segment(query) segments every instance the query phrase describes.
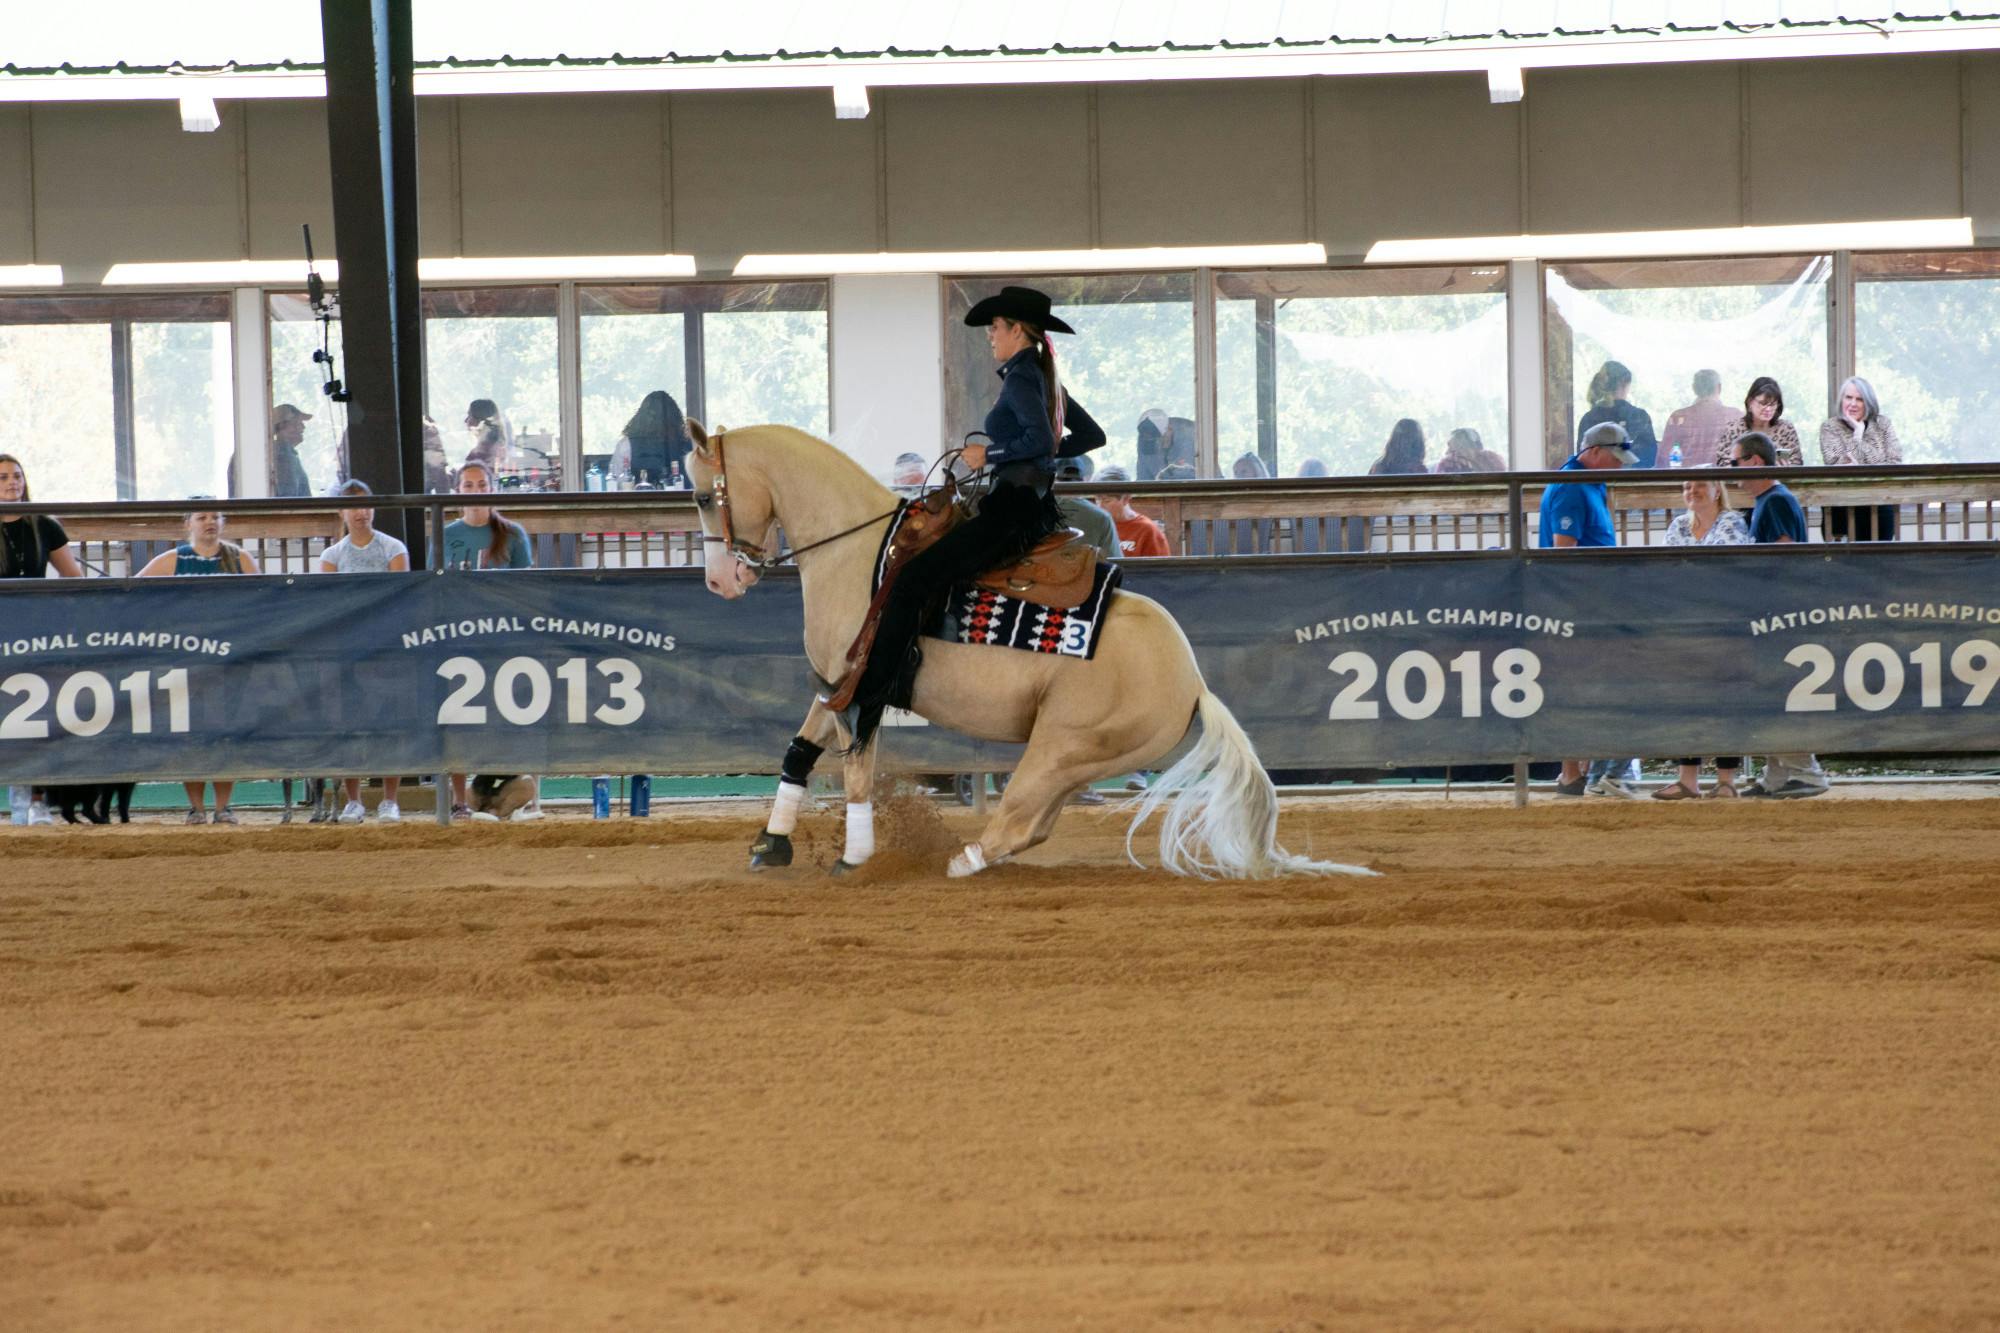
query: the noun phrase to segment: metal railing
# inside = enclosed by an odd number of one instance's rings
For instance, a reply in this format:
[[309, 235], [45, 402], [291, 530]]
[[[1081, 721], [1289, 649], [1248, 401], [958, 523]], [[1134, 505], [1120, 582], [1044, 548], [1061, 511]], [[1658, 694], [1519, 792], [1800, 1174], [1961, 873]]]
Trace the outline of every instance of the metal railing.
[[[1136, 508], [1162, 523], [1172, 556], [1219, 558], [1274, 555], [1402, 556], [1527, 550], [1537, 545], [1540, 495], [1552, 482], [1604, 482], [1622, 548], [1658, 546], [1681, 503], [1680, 482], [1705, 477], [1731, 482], [1766, 475], [1785, 482], [1808, 510], [1809, 529], [1818, 537], [1826, 511], [1847, 507], [1895, 506], [1899, 544], [2000, 541], [2000, 464], [1919, 465], [1594, 471], [1585, 479], [1572, 472], [1063, 484], [1058, 494], [1132, 494]], [[690, 492], [505, 493], [491, 501], [528, 531], [537, 567], [610, 569], [691, 566], [703, 561], [699, 519]], [[29, 513], [50, 513], [63, 523], [89, 573], [125, 577], [182, 539], [187, 500], [0, 505], [0, 520]], [[203, 500], [200, 507], [226, 515], [228, 539], [244, 547], [268, 574], [310, 573], [321, 549], [341, 534], [337, 510], [354, 505], [350, 498]], [[370, 497], [377, 514], [419, 515], [434, 568], [447, 519], [473, 497], [443, 494]], [[1729, 503], [1748, 509], [1751, 497], [1732, 488]]]

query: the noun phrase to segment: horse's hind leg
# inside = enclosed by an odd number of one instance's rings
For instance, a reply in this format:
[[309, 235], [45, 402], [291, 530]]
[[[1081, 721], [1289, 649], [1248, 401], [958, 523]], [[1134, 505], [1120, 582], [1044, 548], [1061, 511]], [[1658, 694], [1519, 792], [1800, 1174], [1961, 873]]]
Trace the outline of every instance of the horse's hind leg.
[[951, 859], [947, 874], [962, 878], [1047, 840], [1068, 798], [1095, 780], [1129, 771], [1138, 763], [1157, 755], [1161, 749], [1153, 742], [1109, 753], [1073, 742], [1060, 748], [1047, 736], [1036, 736], [1031, 742], [1008, 784], [998, 808], [978, 838]]

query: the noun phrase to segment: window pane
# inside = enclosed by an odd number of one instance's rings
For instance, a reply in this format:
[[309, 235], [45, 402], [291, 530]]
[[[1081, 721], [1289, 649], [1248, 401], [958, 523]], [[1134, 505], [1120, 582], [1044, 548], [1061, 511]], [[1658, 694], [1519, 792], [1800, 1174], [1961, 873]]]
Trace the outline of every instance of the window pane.
[[[36, 498], [86, 501], [181, 498], [192, 493], [223, 494], [233, 442], [233, 376], [228, 297], [218, 294], [103, 297], [23, 297], [0, 300], [0, 451], [20, 457]], [[120, 385], [130, 393], [121, 406]]]
[[[829, 433], [829, 367], [826, 283], [628, 285], [579, 288], [583, 413], [583, 467], [625, 468], [631, 455], [618, 447], [649, 394], [663, 391], [682, 414], [712, 425], [789, 424], [823, 437]], [[700, 383], [689, 385], [690, 367], [697, 369]]]
[[[505, 489], [559, 489], [561, 457], [556, 287], [547, 286], [424, 291], [427, 414], [440, 425], [447, 464], [456, 469], [476, 446], [497, 463]], [[474, 404], [491, 407], [496, 439], [483, 444], [483, 423], [469, 422]]]
[[116, 478], [110, 331], [105, 323], [15, 324], [0, 326], [0, 450], [20, 459], [34, 499], [93, 501], [120, 499]]
[[1928, 254], [1856, 255], [1856, 369], [1876, 391], [1883, 415], [1893, 422], [1907, 463], [1988, 462], [1999, 456], [1992, 430], [2000, 409], [2000, 251], [1973, 251]]
[[[1574, 452], [1581, 422], [1592, 407], [1590, 385], [1606, 362], [1615, 360], [1632, 372], [1628, 401], [1646, 413], [1657, 438], [1674, 412], [1687, 409], [1689, 421], [1733, 407], [1739, 415], [1751, 380], [1763, 375], [1776, 378], [1786, 397], [1785, 418], [1797, 427], [1809, 462], [1818, 462], [1813, 441], [1828, 404], [1826, 286], [1832, 263], [1827, 255], [1756, 258], [1563, 264], [1546, 267], [1548, 466], [1558, 466]], [[1711, 371], [1721, 386], [1704, 407], [1695, 389], [1696, 376]], [[1666, 466], [1668, 445], [1661, 445], [1656, 465]]]
[[232, 396], [234, 377], [228, 323], [146, 322], [132, 325], [131, 355], [133, 360], [135, 493], [140, 498], [175, 498], [196, 495], [227, 496], [234, 445]]
[[[1299, 475], [1315, 462], [1334, 475], [1366, 473], [1376, 465], [1398, 420], [1413, 419], [1423, 432], [1423, 467], [1434, 468], [1455, 431], [1476, 432], [1479, 446], [1506, 458], [1508, 437], [1506, 292], [1503, 266], [1472, 268], [1296, 271], [1217, 275], [1217, 456], [1226, 476], [1247, 456], [1274, 475]], [[1414, 469], [1414, 448], [1394, 469]], [[1240, 473], [1255, 475], [1255, 466], [1245, 462]]]
[[[303, 467], [315, 493], [321, 493], [345, 477], [348, 462], [341, 452], [345, 421], [344, 405], [332, 403], [323, 391], [326, 370], [311, 359], [321, 348], [322, 332], [303, 293], [269, 296], [269, 407], [288, 404], [312, 416], [304, 425], [304, 437], [296, 446]], [[328, 333], [336, 374], [345, 375], [341, 354], [341, 323], [336, 316]]]
[[[1104, 429], [1108, 443], [1090, 457], [1097, 466], [1115, 463], [1129, 469], [1138, 467], [1142, 420], [1169, 420], [1168, 438], [1178, 457], [1194, 462], [1193, 278], [1189, 273], [1069, 277], [988, 277], [948, 280], [946, 287], [946, 447], [957, 447], [966, 432], [980, 429], [996, 395], [995, 366], [983, 331], [964, 327], [964, 317], [974, 303], [1008, 285], [1027, 285], [1049, 294], [1055, 314], [1077, 329], [1077, 336], [1055, 335], [1059, 372], [1066, 388]], [[1151, 442], [1161, 437], [1156, 426], [1146, 426], [1147, 459], [1159, 457]]]

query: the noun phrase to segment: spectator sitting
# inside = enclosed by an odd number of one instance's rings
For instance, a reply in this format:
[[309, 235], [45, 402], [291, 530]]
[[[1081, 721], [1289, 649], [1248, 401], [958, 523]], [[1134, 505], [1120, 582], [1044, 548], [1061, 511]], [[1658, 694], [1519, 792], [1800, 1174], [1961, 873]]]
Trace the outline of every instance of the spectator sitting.
[[[1610, 547], [1618, 544], [1604, 483], [1579, 482], [1546, 486], [1540, 503], [1539, 548]], [[1600, 795], [1634, 796], [1638, 793], [1627, 785], [1638, 764], [1634, 758], [1590, 762], [1578, 759], [1563, 759], [1556, 794], [1568, 797], [1583, 796], [1588, 790]], [[1562, 471], [1613, 470], [1637, 463], [1624, 427], [1608, 420], [1586, 430], [1577, 454], [1564, 464]], [[1611, 777], [1614, 768], [1622, 777]]]
[[1670, 413], [1658, 445], [1668, 456], [1678, 447], [1681, 451], [1681, 465], [1688, 468], [1714, 466], [1724, 431], [1741, 420], [1734, 409], [1720, 401], [1722, 378], [1714, 369], [1700, 369], [1693, 376], [1694, 403]]
[[[1820, 446], [1825, 464], [1870, 466], [1902, 463], [1900, 444], [1889, 420], [1881, 415], [1877, 396], [1868, 381], [1858, 376], [1845, 379], [1840, 388], [1838, 414], [1824, 422], [1820, 429]], [[1894, 541], [1897, 530], [1897, 507], [1893, 505], [1871, 506], [1826, 506], [1823, 510], [1824, 535], [1828, 541]]]
[[1198, 479], [1195, 465], [1189, 462], [1175, 462], [1164, 466], [1154, 479], [1162, 481], [1189, 481]]
[[1650, 414], [1628, 402], [1633, 373], [1618, 361], [1606, 361], [1593, 378], [1588, 392], [1592, 406], [1579, 423], [1579, 444], [1592, 427], [1607, 422], [1615, 422], [1625, 430], [1629, 448], [1637, 459], [1636, 466], [1655, 467], [1658, 447]]
[[445, 493], [450, 490], [452, 484], [448, 460], [442, 433], [437, 423], [428, 417], [424, 417], [422, 425], [423, 452], [425, 472], [425, 493], [436, 494]]
[[[320, 573], [360, 573], [403, 572], [409, 569], [408, 547], [396, 537], [374, 531], [374, 508], [358, 507], [339, 511], [345, 530], [343, 538], [329, 545], [320, 556], [317, 567]], [[400, 776], [383, 777], [383, 799], [376, 814], [379, 822], [400, 823], [399, 791]], [[345, 778], [346, 803], [337, 820], [343, 824], [361, 824], [365, 813], [360, 797], [361, 779]], [[360, 479], [349, 479], [335, 493], [343, 497], [369, 497], [373, 491]]]
[[495, 478], [507, 467], [510, 454], [505, 438], [504, 428], [496, 421], [489, 419], [478, 424], [474, 429], [474, 443], [468, 451], [464, 462], [465, 466], [482, 466]]
[[1321, 459], [1317, 457], [1309, 457], [1301, 463], [1297, 475], [1301, 478], [1324, 478], [1330, 476], [1330, 470], [1327, 464]]
[[1752, 431], [1763, 433], [1770, 440], [1778, 466], [1796, 466], [1804, 463], [1801, 441], [1793, 423], [1783, 418], [1784, 402], [1781, 387], [1773, 377], [1761, 376], [1753, 380], [1745, 399], [1743, 414], [1732, 416], [1719, 435], [1714, 465], [1733, 466], [1735, 453], [1734, 444], [1741, 436]]
[[[84, 571], [69, 547], [67, 534], [57, 520], [44, 514], [14, 516], [0, 523], [0, 578], [44, 578], [52, 567], [61, 577], [82, 578]], [[0, 503], [27, 503], [31, 497], [24, 466], [14, 455], [0, 453]], [[22, 812], [20, 817], [27, 825], [48, 825], [54, 823], [46, 802], [36, 797], [31, 789], [23, 788], [14, 803]]]
[[[1750, 531], [1740, 514], [1726, 507], [1722, 483], [1700, 478], [1689, 478], [1683, 481], [1683, 498], [1688, 508], [1670, 524], [1664, 544], [1671, 546], [1717, 546], [1750, 544]], [[1699, 781], [1700, 757], [1680, 758], [1677, 780], [1651, 793], [1655, 800], [1684, 800], [1700, 797]], [[1739, 757], [1719, 755], [1715, 760], [1717, 782], [1707, 795], [1714, 798], [1732, 798], [1738, 795], [1734, 781], [1742, 765]]]
[[1392, 428], [1382, 455], [1369, 469], [1369, 475], [1421, 474], [1429, 471], [1425, 459], [1426, 443], [1421, 427], [1414, 419], [1403, 418], [1397, 421]]
[[[1162, 525], [1135, 509], [1131, 494], [1122, 492], [1102, 496], [1104, 507], [1114, 521], [1121, 554], [1127, 557], [1163, 557], [1171, 553]], [[1124, 468], [1114, 465], [1103, 468], [1097, 478], [1104, 483], [1129, 483], [1131, 479]]]
[[[469, 506], [444, 531], [443, 567], [447, 569], [515, 569], [532, 567], [533, 559], [525, 531], [493, 508]], [[469, 496], [490, 495], [494, 489], [490, 468], [470, 460], [460, 471], [459, 490]], [[475, 813], [467, 798], [467, 776], [452, 773], [453, 804], [451, 816], [454, 820], [471, 819]], [[538, 800], [532, 800], [514, 819], [541, 818]]]
[[614, 476], [629, 472], [638, 480], [650, 480], [657, 488], [674, 489], [684, 482], [685, 458], [691, 447], [682, 409], [665, 389], [647, 393], [613, 449], [610, 470]]
[[1141, 481], [1156, 479], [1166, 466], [1185, 463], [1192, 470], [1196, 457], [1195, 426], [1191, 418], [1170, 416], [1165, 409], [1153, 408], [1142, 414], [1137, 427], [1136, 476]]
[[[445, 527], [442, 567], [449, 569], [528, 568], [534, 563], [525, 530], [488, 506], [464, 508], [460, 517]], [[487, 464], [469, 459], [459, 472], [459, 493], [470, 495], [487, 495], [495, 491], [493, 471]]]
[[[188, 541], [152, 559], [138, 574], [143, 577], [257, 574], [256, 562], [238, 546], [221, 539], [226, 520], [216, 511], [193, 511], [185, 516]], [[218, 780], [212, 783], [215, 803], [212, 817], [203, 812], [203, 782], [195, 781], [183, 783], [191, 805], [185, 823], [234, 825], [240, 822], [229, 804], [235, 782]], [[212, 497], [195, 496], [196, 501]]]
[[[1740, 483], [1743, 490], [1757, 498], [1750, 527], [1754, 542], [1761, 544], [1803, 543], [1808, 539], [1803, 508], [1787, 487], [1769, 477], [1746, 479]], [[1807, 798], [1825, 794], [1829, 783], [1814, 754], [1781, 754], [1767, 757], [1762, 777], [1745, 788], [1742, 795], [1758, 797]], [[1776, 455], [1770, 439], [1760, 432], [1749, 432], [1735, 441], [1737, 467], [1776, 467]]]
[[[1055, 502], [1064, 522], [1079, 531], [1105, 560], [1115, 560], [1120, 554], [1119, 534], [1113, 518], [1106, 510], [1084, 497], [1071, 494], [1056, 494]], [[1075, 482], [1086, 479], [1081, 465], [1088, 461], [1081, 458], [1067, 458], [1058, 463], [1056, 479], [1061, 482]]]
[[893, 489], [915, 491], [923, 486], [929, 473], [929, 468], [923, 455], [913, 452], [906, 452], [897, 456], [892, 466], [890, 484]]
[[1236, 479], [1267, 479], [1270, 474], [1262, 459], [1256, 453], [1246, 452], [1238, 457], [1232, 465], [1232, 477]]
[[1506, 470], [1506, 463], [1498, 454], [1485, 448], [1479, 432], [1470, 428], [1460, 428], [1453, 431], [1448, 439], [1445, 451], [1434, 469], [1439, 474], [1501, 472]]

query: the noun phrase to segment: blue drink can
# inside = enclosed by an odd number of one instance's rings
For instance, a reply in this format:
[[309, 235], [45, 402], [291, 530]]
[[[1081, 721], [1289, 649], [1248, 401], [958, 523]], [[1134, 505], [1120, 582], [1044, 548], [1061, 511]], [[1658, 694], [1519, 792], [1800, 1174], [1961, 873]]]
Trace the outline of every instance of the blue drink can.
[[592, 780], [593, 819], [607, 819], [610, 813], [610, 776], [598, 776]]
[[633, 817], [648, 817], [650, 813], [650, 794], [651, 782], [650, 775], [638, 774], [631, 777], [629, 813]]

